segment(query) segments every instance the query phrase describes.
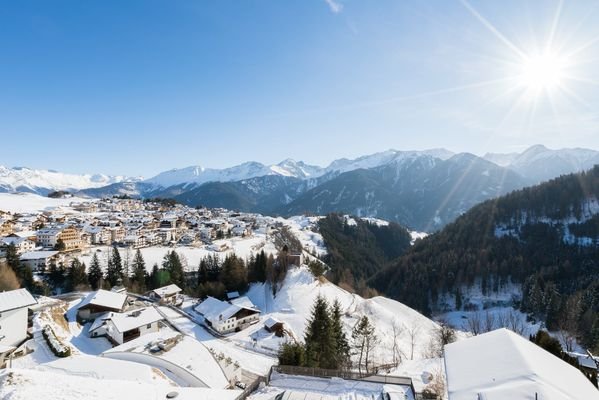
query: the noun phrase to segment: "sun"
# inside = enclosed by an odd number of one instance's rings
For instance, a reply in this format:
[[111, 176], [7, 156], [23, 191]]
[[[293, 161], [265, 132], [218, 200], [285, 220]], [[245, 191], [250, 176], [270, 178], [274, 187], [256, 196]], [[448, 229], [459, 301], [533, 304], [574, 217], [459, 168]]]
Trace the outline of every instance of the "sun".
[[550, 90], [559, 87], [565, 77], [564, 72], [566, 68], [566, 60], [553, 53], [547, 52], [542, 54], [533, 55], [525, 57], [521, 65], [521, 70], [518, 79], [520, 85], [525, 88], [537, 92], [543, 90]]

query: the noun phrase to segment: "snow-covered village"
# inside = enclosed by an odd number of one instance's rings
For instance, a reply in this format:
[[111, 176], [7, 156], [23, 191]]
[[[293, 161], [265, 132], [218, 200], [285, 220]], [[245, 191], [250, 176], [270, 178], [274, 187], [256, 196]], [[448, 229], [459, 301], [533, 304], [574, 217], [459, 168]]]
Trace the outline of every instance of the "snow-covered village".
[[216, 0], [0, 0], [0, 400], [599, 400], [599, 0], [374, 0]]
[[[321, 217], [276, 218], [219, 209], [193, 208], [167, 202], [114, 198], [98, 199], [44, 198], [35, 194], [0, 194], [2, 238], [2, 258], [30, 282], [26, 289], [5, 290], [11, 284], [5, 269], [1, 277], [4, 291], [0, 293], [0, 362], [4, 368], [0, 373], [2, 398], [82, 398], [307, 399], [469, 399], [485, 386], [486, 379], [500, 373], [510, 378], [509, 388], [497, 387], [498, 392], [516, 396], [534, 391], [540, 394], [576, 390], [580, 398], [593, 398], [595, 389], [583, 374], [520, 336], [537, 333], [540, 326], [527, 322], [524, 315], [510, 308], [491, 308], [485, 313], [451, 311], [434, 320], [396, 301], [380, 296], [364, 298], [325, 279], [327, 248], [316, 224]], [[510, 358], [491, 365], [484, 360], [498, 353]], [[592, 371], [597, 361], [580, 354]], [[367, 217], [367, 223], [382, 225], [387, 222]], [[356, 224], [355, 218], [344, 216], [346, 225]], [[489, 312], [498, 318], [489, 323]], [[414, 232], [413, 239], [425, 236]], [[472, 302], [481, 294], [472, 293]]]

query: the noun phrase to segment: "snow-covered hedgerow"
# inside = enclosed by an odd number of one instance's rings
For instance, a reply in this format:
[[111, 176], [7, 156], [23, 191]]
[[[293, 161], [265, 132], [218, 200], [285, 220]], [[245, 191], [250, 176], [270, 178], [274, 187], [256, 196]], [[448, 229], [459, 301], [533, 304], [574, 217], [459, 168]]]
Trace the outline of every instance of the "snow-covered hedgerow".
[[71, 355], [71, 351], [70, 347], [63, 344], [56, 336], [50, 325], [45, 325], [42, 331], [42, 334], [48, 345], [54, 354], [58, 357], [67, 357]]

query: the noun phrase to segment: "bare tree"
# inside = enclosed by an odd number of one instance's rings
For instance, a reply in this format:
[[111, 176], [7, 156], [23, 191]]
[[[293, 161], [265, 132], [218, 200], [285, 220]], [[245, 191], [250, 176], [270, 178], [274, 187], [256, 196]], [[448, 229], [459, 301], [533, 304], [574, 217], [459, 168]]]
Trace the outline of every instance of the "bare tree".
[[394, 320], [392, 326], [392, 334], [393, 338], [392, 351], [393, 360], [392, 363], [397, 367], [402, 361], [403, 353], [400, 348], [401, 337], [405, 328], [405, 327], [396, 320]]
[[480, 311], [477, 311], [470, 314], [467, 319], [466, 323], [464, 325], [464, 329], [470, 332], [475, 336], [482, 333], [482, 316]]
[[483, 323], [483, 332], [489, 332], [495, 329], [495, 319], [494, 314], [493, 314], [487, 310], [485, 312]]
[[413, 321], [411, 325], [408, 327], [407, 332], [409, 340], [410, 346], [410, 360], [414, 360], [414, 354], [415, 348], [417, 341], [417, 339], [421, 331], [421, 326], [415, 321]]

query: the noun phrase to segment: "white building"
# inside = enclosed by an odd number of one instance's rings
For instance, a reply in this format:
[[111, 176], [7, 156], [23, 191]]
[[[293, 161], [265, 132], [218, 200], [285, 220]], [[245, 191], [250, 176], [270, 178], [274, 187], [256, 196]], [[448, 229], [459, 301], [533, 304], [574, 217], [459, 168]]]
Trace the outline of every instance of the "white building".
[[59, 251], [32, 251], [22, 254], [19, 258], [21, 263], [29, 267], [33, 271], [43, 271], [47, 269], [53, 261], [57, 262], [59, 258]]
[[28, 307], [38, 303], [26, 289], [15, 290], [0, 292], [0, 346], [9, 346], [7, 347], [17, 346], [23, 342], [27, 337], [28, 313]]
[[118, 345], [137, 338], [145, 334], [159, 331], [160, 326], [159, 322], [163, 320], [163, 318], [154, 307], [148, 307], [140, 309], [134, 310], [127, 313], [121, 313], [109, 312], [98, 316], [90, 328], [88, 333], [92, 337], [96, 337], [105, 336], [114, 343]]
[[47, 248], [52, 248], [56, 245], [61, 233], [61, 229], [42, 229], [37, 232], [37, 243], [41, 246]]
[[445, 346], [445, 361], [449, 400], [474, 400], [478, 399], [493, 400], [515, 399], [548, 400], [584, 400], [599, 399], [599, 392], [579, 370], [526, 339], [507, 329], [500, 329], [453, 343]]
[[208, 297], [201, 303], [194, 310], [203, 316], [207, 325], [219, 333], [224, 334], [237, 331], [244, 329], [248, 326], [259, 321], [260, 311], [254, 306], [248, 306], [252, 302], [239, 301], [239, 304], [231, 304], [212, 297]]

